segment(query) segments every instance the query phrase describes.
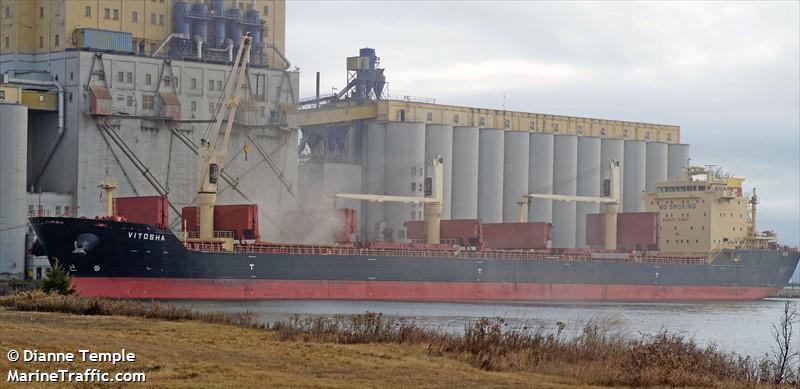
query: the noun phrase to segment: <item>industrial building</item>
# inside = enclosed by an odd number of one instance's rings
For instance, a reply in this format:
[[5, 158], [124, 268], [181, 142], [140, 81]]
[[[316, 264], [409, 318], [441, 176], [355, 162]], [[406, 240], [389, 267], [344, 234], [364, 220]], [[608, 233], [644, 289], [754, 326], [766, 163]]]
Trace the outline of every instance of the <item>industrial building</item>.
[[[110, 178], [118, 183], [117, 196], [167, 195], [170, 203], [171, 228], [181, 230], [180, 208], [194, 203], [197, 192], [196, 151], [221, 105], [233, 47], [207, 44], [216, 17], [224, 14], [225, 25], [218, 32], [234, 32], [223, 40], [225, 46], [234, 46], [243, 33], [253, 36], [252, 56], [239, 108], [220, 187], [220, 204], [258, 203], [266, 239], [279, 239], [280, 210], [297, 206], [286, 187], [296, 180], [296, 127], [291, 118], [296, 106], [299, 77], [270, 47], [273, 41], [283, 47], [284, 2], [280, 1], [212, 2], [148, 1], [0, 1], [0, 9], [0, 157], [0, 278], [40, 277], [47, 265], [47, 258], [25, 255], [35, 238], [27, 227], [27, 216], [35, 215], [94, 217], [105, 213], [100, 183]], [[164, 28], [150, 27], [150, 13], [155, 14], [159, 27], [164, 14]], [[37, 45], [36, 34], [43, 34], [50, 43], [42, 48]], [[145, 26], [137, 30], [132, 14]], [[104, 9], [110, 9], [111, 22], [103, 16]], [[34, 25], [34, 34], [23, 29]], [[248, 20], [230, 16], [250, 15]], [[125, 28], [109, 25], [113, 21]]]
[[[383, 94], [385, 76], [373, 49], [362, 49], [359, 56], [348, 58], [348, 86], [336, 95], [318, 96], [301, 101], [300, 119], [303, 136], [301, 141], [300, 190], [305, 202], [328, 201], [326, 195], [339, 192], [355, 192], [384, 195], [420, 195], [423, 189], [423, 162], [436, 155], [444, 156], [444, 190], [443, 219], [480, 219], [486, 223], [516, 222], [521, 199], [526, 192], [599, 197], [606, 167], [613, 159], [622, 162], [622, 212], [641, 212], [645, 210], [641, 194], [646, 190], [654, 190], [656, 181], [682, 177], [689, 158], [689, 146], [680, 142], [679, 126], [466, 107], [436, 104], [433, 100]], [[528, 220], [550, 222], [554, 225], [552, 247], [557, 248], [586, 247], [586, 215], [599, 212], [599, 204], [592, 204], [533, 199], [528, 208]], [[352, 200], [337, 200], [337, 206], [355, 208], [362, 214], [360, 236], [372, 240], [407, 240], [405, 222], [423, 219], [422, 205], [379, 203], [360, 204]]]
[[[285, 50], [285, 0], [217, 0], [211, 1], [135, 0], [0, 0], [0, 54], [40, 54], [69, 51], [87, 46], [80, 35], [82, 31], [95, 29], [132, 34], [131, 49], [138, 55], [153, 55], [162, 43], [173, 34], [189, 33], [187, 29], [178, 25], [188, 21], [193, 27], [192, 35], [185, 39], [196, 40], [195, 35], [200, 37], [211, 48], [225, 48], [227, 38], [239, 28], [261, 30], [264, 44], [264, 64], [277, 68], [284, 68], [285, 62], [281, 57]], [[97, 44], [92, 41], [89, 48]]]
[[406, 222], [424, 219], [423, 205], [333, 200], [332, 193], [422, 196], [425, 187], [425, 161], [441, 154], [444, 164], [443, 219], [480, 219], [487, 223], [518, 221], [520, 207], [526, 207], [527, 220], [553, 222], [552, 247], [585, 247], [587, 215], [599, 212], [599, 205], [538, 199], [521, 200], [527, 192], [600, 197], [605, 169], [613, 159], [622, 162], [621, 212], [643, 212], [642, 192], [664, 179], [681, 177], [689, 159], [689, 145], [681, 144], [679, 126], [445, 105], [430, 99], [386, 95], [384, 73], [374, 49], [362, 49], [358, 56], [348, 58], [348, 85], [335, 95], [298, 100], [299, 77], [283, 54], [285, 3], [279, 0], [231, 1], [155, 1], [93, 0], [18, 1], [0, 0], [0, 207], [0, 278], [40, 277], [47, 265], [46, 258], [30, 254], [34, 238], [25, 218], [31, 215], [59, 215], [91, 217], [105, 213], [100, 183], [115, 180], [117, 196], [168, 196], [171, 229], [182, 231], [181, 207], [197, 204], [197, 152], [220, 108], [233, 53], [244, 33], [253, 37], [253, 48], [220, 186], [219, 204], [258, 204], [263, 240], [276, 241], [285, 238], [281, 218], [285, 209], [338, 207], [356, 209], [360, 238], [372, 240], [408, 241]]

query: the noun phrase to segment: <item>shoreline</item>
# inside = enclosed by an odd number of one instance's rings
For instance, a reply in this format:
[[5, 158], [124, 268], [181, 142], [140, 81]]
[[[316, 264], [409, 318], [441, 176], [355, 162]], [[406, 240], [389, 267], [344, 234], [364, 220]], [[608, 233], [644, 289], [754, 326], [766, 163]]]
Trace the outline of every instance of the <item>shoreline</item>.
[[[713, 346], [703, 346], [681, 335], [664, 331], [657, 334], [639, 336], [617, 332], [599, 322], [588, 321], [578, 336], [564, 336], [565, 323], [558, 322], [555, 331], [542, 327], [513, 329], [501, 318], [482, 318], [465, 326], [465, 334], [459, 335], [397, 322], [378, 313], [312, 318], [295, 317], [267, 325], [248, 312], [201, 312], [166, 304], [67, 296], [33, 292], [0, 297], [0, 320], [3, 324], [0, 345], [4, 351], [38, 349], [45, 352], [67, 352], [85, 348], [99, 353], [126, 349], [142, 356], [125, 371], [147, 370], [159, 386], [191, 386], [211, 382], [213, 387], [223, 385], [258, 386], [247, 371], [270, 372], [274, 375], [261, 374], [259, 380], [271, 379], [269, 386], [356, 387], [398, 386], [451, 387], [624, 387], [628, 386], [727, 387], [755, 387], [785, 379], [792, 381], [795, 373], [785, 376], [772, 359], [757, 359], [724, 352]], [[30, 363], [25, 368], [46, 369], [56, 365]], [[66, 368], [99, 368], [71, 363]], [[0, 358], [0, 368], [16, 368]], [[320, 375], [321, 371], [331, 371], [334, 376]], [[284, 381], [274, 377], [292, 377]]]

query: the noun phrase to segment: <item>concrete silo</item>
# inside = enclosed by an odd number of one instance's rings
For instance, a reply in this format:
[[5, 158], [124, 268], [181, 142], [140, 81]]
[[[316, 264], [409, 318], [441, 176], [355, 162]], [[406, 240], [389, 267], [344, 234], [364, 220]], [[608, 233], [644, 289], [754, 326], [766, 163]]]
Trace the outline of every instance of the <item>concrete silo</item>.
[[529, 164], [529, 141], [530, 137], [528, 132], [516, 131], [506, 131], [504, 137], [503, 193], [503, 222], [518, 222], [518, 206], [517, 202], [521, 200], [522, 195], [528, 192]]
[[646, 174], [646, 146], [644, 141], [626, 140], [624, 143], [624, 160], [625, 166], [623, 172], [623, 197], [622, 212], [643, 212], [642, 192], [645, 190]]
[[[577, 189], [577, 164], [578, 160], [577, 137], [570, 135], [556, 135], [554, 141], [554, 175], [553, 194], [576, 195]], [[552, 248], [575, 248], [576, 228], [576, 203], [572, 201], [556, 201], [553, 205], [553, 225]]]
[[[389, 122], [386, 129], [386, 161], [385, 166], [386, 192], [390, 195], [423, 197], [423, 190], [425, 159], [425, 124], [414, 122]], [[423, 204], [385, 203], [385, 210], [387, 226], [392, 232], [393, 239], [399, 241], [406, 241], [406, 236], [404, 222], [412, 220], [423, 220]]]
[[0, 203], [0, 279], [20, 279], [24, 277], [25, 267], [27, 220], [26, 187], [27, 171], [27, 144], [28, 110], [25, 106], [13, 104], [0, 104], [0, 156]]
[[[554, 143], [554, 135], [543, 133], [530, 133], [530, 142], [528, 193], [553, 194]], [[552, 222], [553, 218], [553, 204], [552, 200], [539, 199], [531, 199], [528, 211], [528, 221], [543, 222]]]
[[478, 200], [478, 216], [484, 223], [495, 223], [502, 222], [503, 204], [503, 184], [504, 144], [504, 129], [481, 128], [479, 139]]
[[[601, 164], [602, 172], [601, 174], [603, 179], [609, 178], [609, 173], [607, 170], [614, 159], [620, 162], [620, 188], [624, 188], [624, 141], [620, 139], [602, 139], [601, 144]], [[619, 194], [620, 198], [620, 211], [622, 206], [622, 202], [624, 198], [624, 194], [621, 189]]]
[[[381, 195], [386, 195], [386, 170], [385, 166], [386, 158], [386, 123], [372, 122], [368, 124], [366, 134], [366, 158], [365, 189], [366, 193]], [[382, 240], [382, 231], [386, 224], [385, 208], [384, 203], [372, 202], [364, 202], [365, 217], [363, 218], [365, 225], [360, 228], [366, 239], [370, 240]]]
[[449, 125], [428, 124], [426, 127], [425, 144], [425, 161], [431, 160], [437, 155], [443, 156], [444, 188], [442, 210], [442, 219], [451, 219], [451, 215], [452, 199], [451, 201], [452, 185], [453, 155], [453, 127]]
[[671, 180], [683, 178], [685, 169], [689, 164], [689, 144], [668, 144], [668, 162], [667, 177]]
[[452, 168], [451, 219], [474, 219], [478, 217], [478, 174], [479, 152], [479, 130], [475, 127], [454, 127], [453, 132], [453, 161]]
[[[601, 176], [603, 168], [601, 164], [601, 142], [600, 138], [592, 137], [579, 137], [577, 145], [578, 154], [576, 191], [579, 196], [599, 197], [601, 194]], [[586, 215], [600, 212], [600, 206], [596, 203], [592, 203], [578, 202], [576, 206], [576, 247], [586, 247]]]
[[650, 192], [655, 190], [655, 182], [666, 180], [668, 173], [668, 146], [666, 143], [654, 142], [648, 142], [646, 145], [646, 166], [645, 189], [646, 191]]

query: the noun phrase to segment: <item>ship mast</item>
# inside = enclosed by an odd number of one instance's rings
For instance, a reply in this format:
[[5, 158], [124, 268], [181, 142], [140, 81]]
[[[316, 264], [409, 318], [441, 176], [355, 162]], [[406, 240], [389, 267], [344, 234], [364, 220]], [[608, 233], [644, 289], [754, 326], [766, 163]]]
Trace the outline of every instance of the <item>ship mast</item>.
[[116, 182], [108, 178], [106, 178], [98, 187], [103, 190], [105, 194], [106, 216], [110, 218], [114, 218], [113, 196], [113, 192], [118, 186]]
[[[214, 227], [213, 223], [214, 211], [217, 195], [217, 184], [220, 174], [220, 170], [226, 156], [228, 145], [237, 107], [239, 103], [242, 85], [250, 56], [251, 38], [249, 34], [242, 37], [237, 55], [234, 60], [231, 73], [226, 82], [225, 94], [227, 113], [225, 129], [221, 147], [217, 151], [217, 144], [219, 140], [220, 130], [223, 124], [222, 115], [216, 115], [216, 119], [212, 124], [210, 130], [211, 140], [203, 139], [199, 148], [200, 168], [198, 191], [199, 231], [199, 239], [204, 240], [214, 239]], [[220, 106], [220, 113], [224, 112]]]
[[751, 223], [751, 235], [754, 236], [758, 235], [758, 232], [756, 222], [757, 210], [758, 198], [756, 193], [756, 189], [754, 186], [752, 195], [749, 202], [750, 203]]

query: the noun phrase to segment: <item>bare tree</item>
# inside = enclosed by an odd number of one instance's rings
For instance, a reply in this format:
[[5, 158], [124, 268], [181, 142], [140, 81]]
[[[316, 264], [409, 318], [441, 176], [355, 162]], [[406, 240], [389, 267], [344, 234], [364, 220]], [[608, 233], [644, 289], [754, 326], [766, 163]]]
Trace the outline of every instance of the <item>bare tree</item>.
[[785, 383], [789, 378], [793, 378], [794, 372], [790, 369], [793, 362], [798, 356], [798, 350], [792, 345], [793, 329], [792, 324], [800, 317], [797, 308], [792, 306], [788, 300], [784, 305], [784, 312], [778, 324], [773, 324], [772, 334], [775, 342], [774, 361], [774, 369], [773, 383], [778, 384]]

